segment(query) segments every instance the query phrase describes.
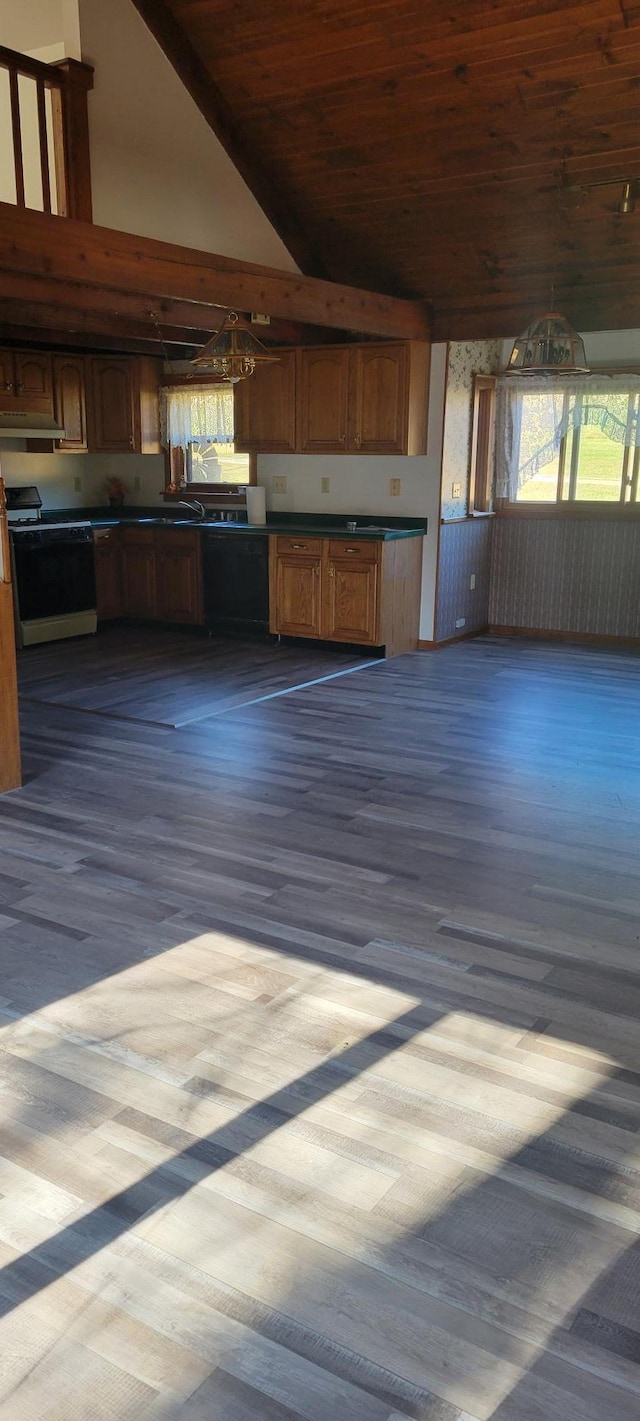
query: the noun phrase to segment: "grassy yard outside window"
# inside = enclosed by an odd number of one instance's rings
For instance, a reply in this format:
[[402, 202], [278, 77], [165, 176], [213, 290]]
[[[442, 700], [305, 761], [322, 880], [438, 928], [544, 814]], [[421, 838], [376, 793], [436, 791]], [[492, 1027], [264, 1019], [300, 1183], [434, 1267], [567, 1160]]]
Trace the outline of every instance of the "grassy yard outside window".
[[640, 376], [596, 374], [577, 377], [502, 377], [498, 380], [496, 422], [496, 491], [501, 503], [534, 509], [536, 505], [593, 506], [616, 503], [620, 509], [640, 509], [639, 487], [640, 465]]

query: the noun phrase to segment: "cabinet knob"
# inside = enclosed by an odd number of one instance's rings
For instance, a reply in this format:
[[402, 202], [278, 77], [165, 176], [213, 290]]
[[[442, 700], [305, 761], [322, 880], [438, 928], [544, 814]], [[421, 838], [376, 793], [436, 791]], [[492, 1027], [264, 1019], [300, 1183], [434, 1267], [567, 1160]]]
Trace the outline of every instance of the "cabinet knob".
[[344, 445], [346, 442], [346, 434], [342, 433], [339, 438], [339, 442]]
[[335, 577], [335, 566], [331, 563], [329, 570], [329, 574], [331, 577]]
[[4, 383], [4, 388], [7, 390], [12, 390], [13, 388], [13, 384], [11, 380], [10, 379], [6, 379]]
[[359, 433], [354, 434], [354, 443], [356, 446], [360, 446], [361, 442], [361, 437]]
[[23, 383], [21, 380], [17, 380], [15, 385], [16, 393], [21, 393], [23, 389]]

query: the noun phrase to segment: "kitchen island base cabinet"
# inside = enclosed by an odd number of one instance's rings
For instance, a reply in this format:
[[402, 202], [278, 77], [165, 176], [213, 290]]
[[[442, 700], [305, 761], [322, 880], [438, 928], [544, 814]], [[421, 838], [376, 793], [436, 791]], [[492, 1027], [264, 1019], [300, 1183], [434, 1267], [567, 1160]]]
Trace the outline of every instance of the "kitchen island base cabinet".
[[270, 631], [277, 635], [302, 637], [384, 648], [388, 656], [416, 649], [418, 645], [423, 537], [388, 540], [304, 539], [273, 535], [270, 540]]

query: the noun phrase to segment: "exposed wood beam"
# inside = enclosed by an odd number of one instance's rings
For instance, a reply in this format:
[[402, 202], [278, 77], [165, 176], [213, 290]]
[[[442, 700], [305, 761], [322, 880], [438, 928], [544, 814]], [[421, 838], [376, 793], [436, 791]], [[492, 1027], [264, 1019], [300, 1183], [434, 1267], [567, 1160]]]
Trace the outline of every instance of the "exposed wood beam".
[[[161, 309], [164, 301], [194, 303], [203, 307], [221, 306], [246, 311], [260, 311], [273, 316], [364, 334], [404, 339], [429, 339], [430, 322], [427, 304], [364, 291], [351, 287], [256, 265], [39, 212], [18, 210], [14, 205], [0, 203], [0, 272], [37, 276], [50, 304], [55, 304], [55, 284], [73, 282], [87, 291], [81, 306], [92, 310], [92, 288], [104, 288], [149, 298], [149, 309]], [[202, 329], [216, 324], [203, 312]]]
[[[75, 323], [69, 326], [57, 322], [55, 314], [44, 307], [40, 308], [42, 315], [25, 312], [7, 312], [5, 303], [0, 302], [0, 340], [4, 343], [19, 343], [28, 346], [52, 347], [100, 352], [108, 351], [147, 354], [163, 358], [164, 351], [156, 338], [148, 332], [144, 335], [138, 336], [125, 329], [120, 333], [90, 330], [85, 332]], [[166, 337], [163, 330], [163, 342], [171, 359], [182, 359], [196, 347], [201, 348], [202, 334], [197, 332], [197, 339], [189, 340], [186, 333]]]
[[307, 235], [296, 218], [290, 195], [282, 190], [281, 183], [273, 171], [269, 171], [262, 156], [253, 153], [241, 133], [232, 113], [204, 63], [163, 0], [133, 0], [134, 5], [185, 87], [290, 253], [305, 274], [326, 277], [326, 267], [312, 248]]

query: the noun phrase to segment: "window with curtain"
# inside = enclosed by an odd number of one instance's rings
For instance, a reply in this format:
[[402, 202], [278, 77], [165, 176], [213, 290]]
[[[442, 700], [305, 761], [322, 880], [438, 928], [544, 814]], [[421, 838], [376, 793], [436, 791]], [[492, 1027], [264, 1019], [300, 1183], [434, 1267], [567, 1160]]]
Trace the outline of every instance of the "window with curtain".
[[637, 505], [640, 467], [640, 376], [595, 374], [571, 377], [502, 377], [498, 379], [496, 409], [496, 497], [518, 504], [617, 503], [621, 505]]
[[233, 391], [229, 385], [209, 385], [182, 384], [163, 388], [161, 403], [162, 441], [170, 456], [173, 477], [177, 483], [209, 485], [232, 484], [247, 485], [250, 481], [250, 463], [248, 454], [236, 451], [234, 444], [234, 414]]

